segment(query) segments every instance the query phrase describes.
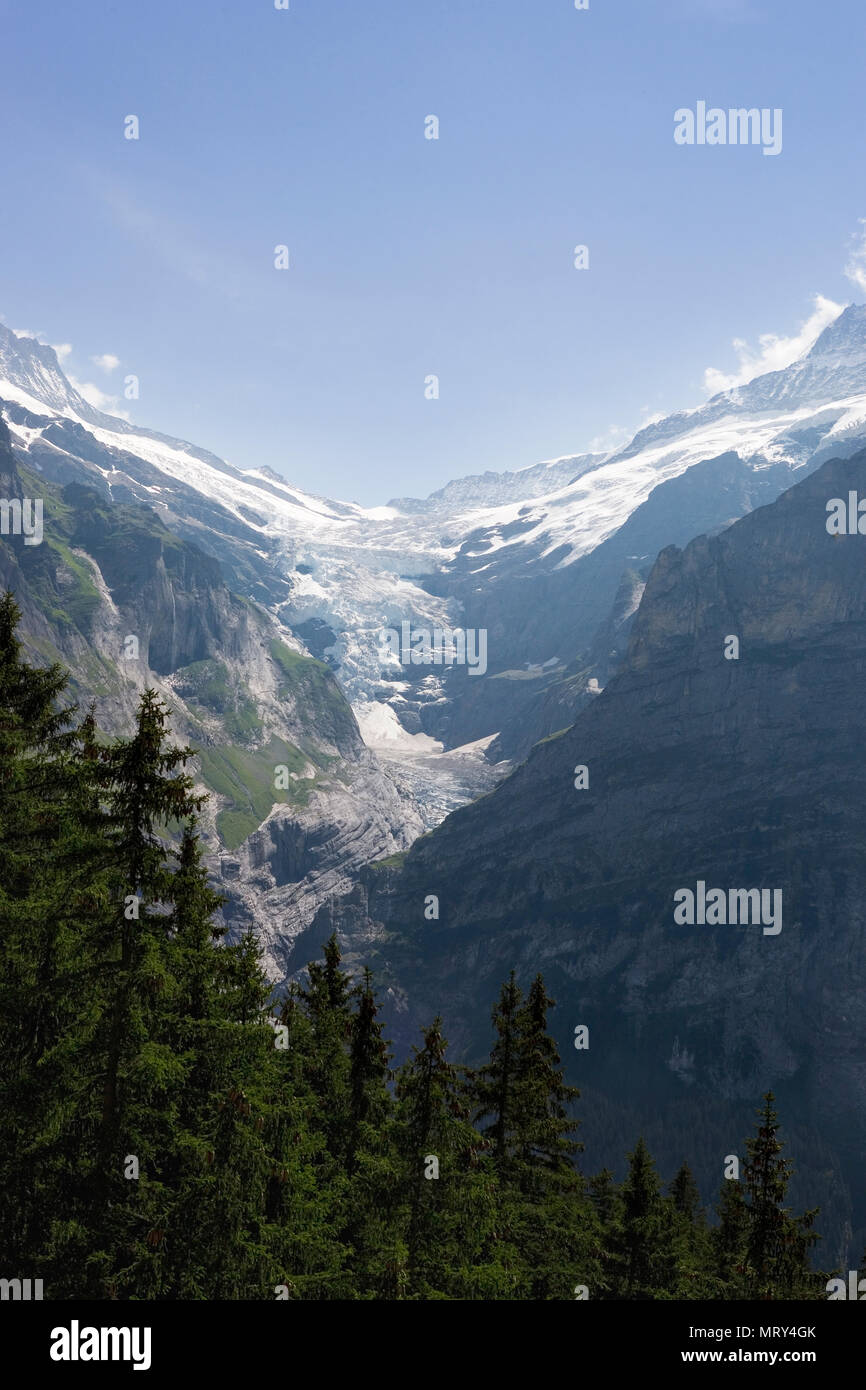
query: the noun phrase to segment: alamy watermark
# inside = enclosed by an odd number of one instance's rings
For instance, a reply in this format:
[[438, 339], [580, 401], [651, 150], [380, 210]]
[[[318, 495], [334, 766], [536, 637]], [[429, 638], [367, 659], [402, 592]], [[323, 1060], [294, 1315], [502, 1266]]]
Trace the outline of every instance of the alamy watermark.
[[782, 151], [782, 134], [783, 112], [781, 108], [732, 108], [727, 110], [715, 107], [708, 108], [704, 100], [696, 102], [696, 109], [680, 108], [674, 113], [674, 141], [680, 145], [762, 145], [764, 156], [777, 156]]
[[782, 929], [782, 889], [734, 888], [727, 890], [716, 888], [708, 890], [704, 881], [697, 881], [696, 891], [686, 888], [678, 888], [674, 894], [674, 920], [677, 925], [762, 925], [764, 935], [778, 935]]
[[866, 496], [861, 500], [857, 492], [853, 490], [848, 493], [847, 499], [835, 498], [829, 500], [826, 505], [827, 516], [826, 529], [830, 535], [866, 535]]
[[22, 1279], [18, 1278], [12, 1279], [1, 1278], [0, 1283], [0, 1300], [25, 1301], [39, 1301], [43, 1299], [43, 1279], [30, 1280], [30, 1278]]
[[54, 1361], [120, 1361], [131, 1362], [134, 1371], [147, 1370], [151, 1367], [151, 1347], [152, 1335], [150, 1327], [110, 1327], [80, 1326], [78, 1319], [72, 1319], [69, 1327], [57, 1326], [51, 1332], [50, 1358]]
[[847, 1300], [854, 1301], [866, 1301], [866, 1278], [861, 1278], [858, 1271], [850, 1270], [848, 1274], [847, 1286], [845, 1280], [840, 1277], [831, 1278], [825, 1286], [829, 1301]]
[[14, 498], [0, 500], [0, 535], [10, 535], [23, 536], [25, 545], [35, 546], [43, 541], [43, 499]]
[[487, 669], [487, 629], [413, 628], [410, 622], [403, 620], [399, 633], [395, 628], [383, 628], [380, 633], [379, 641], [381, 657], [391, 656], [404, 665], [433, 665], [440, 666], [467, 665], [470, 675], [484, 675]]

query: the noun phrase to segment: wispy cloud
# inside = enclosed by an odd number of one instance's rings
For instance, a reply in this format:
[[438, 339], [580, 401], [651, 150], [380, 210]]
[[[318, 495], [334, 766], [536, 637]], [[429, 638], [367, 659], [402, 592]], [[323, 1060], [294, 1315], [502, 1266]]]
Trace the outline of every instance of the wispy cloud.
[[104, 354], [92, 356], [90, 360], [107, 374], [113, 372], [120, 364], [120, 359], [112, 353], [105, 353]]
[[85, 381], [81, 381], [69, 373], [67, 378], [72, 386], [85, 401], [96, 409], [108, 414], [114, 415], [129, 421], [129, 414], [120, 408], [120, 401], [118, 397], [105, 392], [96, 383]]
[[[242, 304], [263, 293], [262, 283], [247, 263], [237, 257], [203, 244], [200, 230], [185, 226], [174, 217], [144, 203], [139, 195], [134, 196], [120, 187], [106, 182], [101, 176], [89, 170], [86, 175], [91, 186], [118, 226], [148, 254], [172, 272], [185, 278], [209, 293], [217, 293], [234, 303]], [[261, 249], [263, 266], [271, 263], [264, 255], [270, 252], [270, 243]], [[276, 233], [271, 240], [280, 241]]]
[[794, 335], [787, 336], [770, 333], [760, 335], [756, 348], [743, 339], [734, 339], [732, 345], [738, 359], [738, 367], [731, 373], [713, 367], [707, 368], [704, 373], [704, 387], [710, 395], [744, 384], [762, 374], [783, 369], [799, 359], [811, 348], [823, 330], [839, 316], [845, 306], [837, 303], [822, 295], [814, 295], [813, 310]]
[[607, 453], [615, 451], [630, 442], [636, 433], [664, 418], [664, 412], [652, 411], [650, 407], [646, 406], [642, 408], [640, 423], [636, 428], [629, 428], [611, 425], [607, 430], [591, 439], [587, 447], [587, 452], [598, 453]]
[[593, 437], [586, 446], [586, 451], [592, 453], [606, 453], [611, 452], [628, 442], [632, 438], [635, 431], [629, 431], [626, 427], [610, 425], [606, 431]]

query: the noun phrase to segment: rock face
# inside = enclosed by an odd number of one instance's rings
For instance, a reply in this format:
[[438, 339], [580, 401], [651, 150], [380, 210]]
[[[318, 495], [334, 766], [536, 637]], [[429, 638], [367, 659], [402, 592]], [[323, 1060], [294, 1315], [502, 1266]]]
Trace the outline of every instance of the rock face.
[[37, 546], [11, 534], [0, 538], [0, 587], [12, 590], [22, 610], [22, 637], [35, 662], [59, 661], [71, 671], [73, 692], [83, 705], [93, 700], [101, 728], [111, 735], [131, 732], [140, 691], [151, 685], [171, 706], [173, 735], [200, 751], [193, 770], [211, 798], [203, 820], [210, 868], [221, 877], [228, 900], [224, 914], [235, 928], [254, 926], [264, 942], [269, 969], [280, 978], [291, 938], [309, 922], [326, 894], [345, 891], [363, 862], [405, 848], [422, 828], [415, 811], [386, 776], [362, 739], [356, 721], [329, 667], [305, 654], [289, 630], [258, 605], [231, 592], [215, 559], [172, 533], [148, 507], [111, 501], [76, 481], [60, 486], [15, 462], [5, 424], [0, 418], [0, 497], [42, 499], [45, 535]]
[[[370, 866], [351, 895], [321, 915], [299, 941], [291, 966], [299, 969], [335, 925], [352, 959], [368, 959], [389, 991], [392, 1030], [402, 1047], [436, 1011], [459, 1051], [472, 1058], [487, 1049], [489, 1003], [512, 966], [524, 983], [541, 969], [558, 1004], [558, 1028], [572, 1078], [585, 1088], [586, 1136], [593, 1160], [615, 1162], [613, 1137], [637, 1122], [654, 1138], [666, 1167], [689, 1154], [709, 1196], [718, 1189], [724, 1155], [737, 1152], [760, 1092], [772, 1085], [793, 1140], [804, 1201], [822, 1206], [823, 1262], [859, 1253], [866, 1225], [866, 873], [864, 705], [866, 682], [866, 535], [828, 535], [826, 502], [866, 494], [866, 452], [826, 463], [796, 486], [721, 533], [662, 551], [649, 576], [622, 667], [567, 731], [536, 746], [524, 763], [489, 796], [456, 812], [395, 866]], [[761, 925], [680, 925], [675, 919], [676, 893], [765, 888], [782, 893], [782, 930], [773, 935]], [[568, 1043], [577, 1024], [590, 1026], [590, 1050], [577, 1052]], [[424, 918], [429, 895], [438, 897], [439, 920]], [[588, 789], [574, 787], [579, 765], [588, 768]]]
[[[790, 463], [746, 464], [732, 451], [699, 463], [657, 485], [611, 537], [564, 567], [540, 574], [526, 570], [516, 554], [509, 569], [503, 560], [494, 581], [480, 587], [471, 561], [461, 555], [436, 578], [437, 591], [459, 598], [467, 627], [486, 628], [496, 660], [485, 678], [472, 677], [462, 670], [453, 671], [444, 685], [448, 698], [420, 708], [421, 728], [448, 743], [468, 742], [496, 729], [499, 735], [489, 751], [493, 758], [524, 758], [535, 742], [569, 725], [588, 701], [587, 682], [592, 678], [603, 685], [624, 657], [631, 621], [648, 573], [660, 549], [667, 544], [684, 545], [699, 534], [721, 530], [753, 509], [775, 499], [795, 478]], [[811, 461], [801, 464], [798, 477], [812, 469]]]
[[371, 753], [365, 752], [341, 782], [334, 778], [312, 793], [304, 807], [278, 807], [234, 854], [220, 859], [221, 889], [230, 899], [223, 912], [228, 922], [238, 929], [253, 928], [264, 950], [263, 963], [271, 979], [285, 980], [294, 939], [318, 911], [351, 890], [361, 865], [405, 846], [422, 831], [413, 803], [395, 796], [395, 789]]

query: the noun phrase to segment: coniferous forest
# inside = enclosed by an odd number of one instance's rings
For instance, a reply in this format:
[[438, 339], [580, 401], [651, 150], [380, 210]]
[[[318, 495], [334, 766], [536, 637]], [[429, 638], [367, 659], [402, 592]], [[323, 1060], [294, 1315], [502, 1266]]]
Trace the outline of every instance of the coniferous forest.
[[146, 1300], [668, 1300], [825, 1298], [826, 1275], [813, 1271], [815, 1211], [795, 1215], [785, 1206], [789, 1175], [772, 1094], [764, 1096], [738, 1181], [723, 1181], [715, 1211], [706, 1212], [686, 1161], [676, 1174], [659, 1175], [644, 1141], [636, 1135], [625, 1180], [581, 1172], [578, 1092], [567, 1085], [548, 1023], [553, 1004], [540, 974], [525, 993], [511, 975], [493, 1006], [490, 1058], [474, 1071], [453, 1063], [438, 1019], [431, 1020], [408, 1060], [394, 1069], [372, 975], [353, 982], [343, 969], [335, 936], [301, 983], [274, 999], [252, 935], [230, 944], [217, 920], [221, 899], [208, 883], [196, 826], [202, 803], [187, 768], [194, 751], [171, 743], [168, 709], [152, 690], [141, 695], [137, 724], [126, 739], [110, 740], [68, 700], [66, 672], [27, 664], [16, 634], [19, 612], [9, 593], [0, 602], [0, 1051], [0, 1248], [4, 1273], [43, 1280], [47, 1299]]

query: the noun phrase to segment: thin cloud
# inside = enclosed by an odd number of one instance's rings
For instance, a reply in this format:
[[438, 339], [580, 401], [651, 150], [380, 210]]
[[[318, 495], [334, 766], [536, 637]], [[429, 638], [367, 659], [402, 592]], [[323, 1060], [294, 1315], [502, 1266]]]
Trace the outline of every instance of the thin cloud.
[[102, 412], [131, 422], [128, 412], [120, 408], [120, 397], [104, 392], [96, 383], [80, 380], [68, 373], [67, 378], [73, 388], [89, 405]]
[[611, 425], [606, 432], [594, 436], [587, 444], [586, 451], [590, 453], [609, 453], [615, 451], [619, 446], [627, 443], [633, 435], [634, 431], [629, 431], [626, 427]]
[[612, 453], [631, 442], [636, 433], [665, 418], [664, 412], [652, 411], [650, 407], [644, 406], [641, 412], [640, 421], [636, 428], [630, 428], [612, 425], [608, 427], [607, 431], [594, 437], [587, 445], [587, 451], [593, 453]]
[[113, 372], [120, 364], [120, 359], [113, 354], [109, 353], [92, 356], [90, 360], [107, 374]]
[[[100, 176], [88, 171], [85, 176], [116, 224], [152, 257], [174, 273], [183, 277], [208, 293], [217, 293], [233, 303], [242, 304], [249, 302], [253, 295], [262, 295], [262, 278], [253, 273], [250, 266], [236, 257], [202, 244], [201, 234], [115, 185], [109, 184]], [[258, 248], [261, 269], [270, 265], [271, 248], [281, 237], [275, 233]]]
[[797, 333], [789, 337], [773, 333], [761, 334], [756, 349], [742, 339], [734, 339], [732, 345], [738, 357], [738, 368], [731, 373], [712, 367], [704, 371], [704, 388], [711, 395], [740, 386], [765, 373], [781, 370], [798, 360], [812, 347], [822, 331], [837, 318], [845, 306], [837, 303], [822, 295], [815, 295], [813, 299], [814, 308], [810, 315], [801, 325]]

